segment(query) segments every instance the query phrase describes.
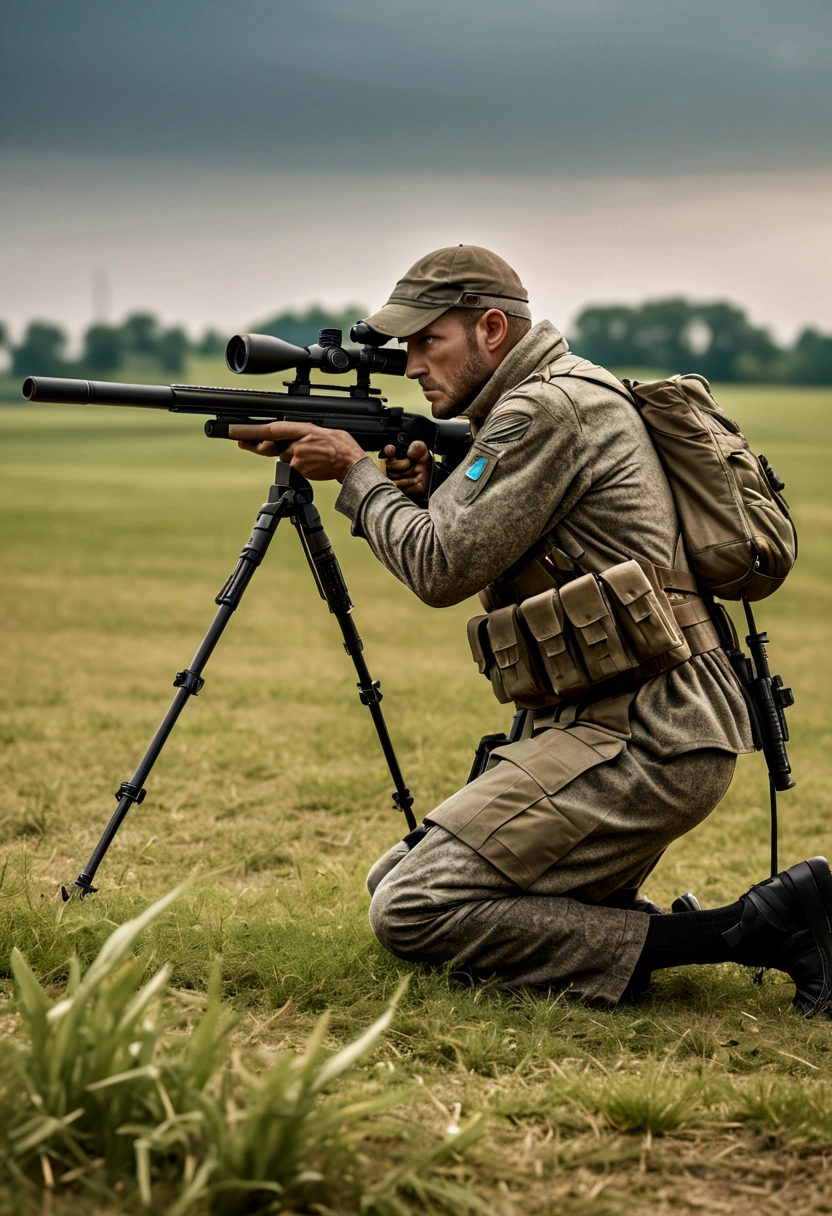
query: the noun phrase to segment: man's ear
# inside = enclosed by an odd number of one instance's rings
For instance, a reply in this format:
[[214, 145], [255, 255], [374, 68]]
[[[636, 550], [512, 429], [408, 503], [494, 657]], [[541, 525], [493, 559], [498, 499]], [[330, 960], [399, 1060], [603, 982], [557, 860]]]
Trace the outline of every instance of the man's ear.
[[486, 349], [492, 353], [498, 350], [506, 340], [509, 330], [507, 315], [498, 309], [489, 309], [480, 319], [478, 326], [482, 331], [483, 338]]

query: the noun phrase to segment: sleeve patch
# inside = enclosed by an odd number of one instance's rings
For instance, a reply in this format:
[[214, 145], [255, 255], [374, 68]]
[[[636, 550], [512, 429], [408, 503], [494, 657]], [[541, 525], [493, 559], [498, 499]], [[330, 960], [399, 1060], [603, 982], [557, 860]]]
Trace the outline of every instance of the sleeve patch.
[[466, 477], [473, 481], [479, 480], [488, 463], [487, 457], [479, 457], [466, 471]]
[[526, 414], [514, 413], [508, 413], [497, 416], [491, 423], [487, 423], [485, 428], [478, 437], [487, 442], [494, 444], [505, 444], [521, 439], [531, 425], [532, 418]]

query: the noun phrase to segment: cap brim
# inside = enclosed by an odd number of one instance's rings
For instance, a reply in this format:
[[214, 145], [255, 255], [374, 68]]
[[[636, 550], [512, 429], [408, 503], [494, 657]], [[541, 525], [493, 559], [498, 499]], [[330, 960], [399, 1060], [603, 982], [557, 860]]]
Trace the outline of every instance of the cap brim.
[[402, 339], [411, 336], [440, 317], [454, 305], [450, 304], [435, 307], [425, 308], [400, 304], [387, 304], [375, 314], [364, 319], [369, 326], [381, 333], [397, 339]]

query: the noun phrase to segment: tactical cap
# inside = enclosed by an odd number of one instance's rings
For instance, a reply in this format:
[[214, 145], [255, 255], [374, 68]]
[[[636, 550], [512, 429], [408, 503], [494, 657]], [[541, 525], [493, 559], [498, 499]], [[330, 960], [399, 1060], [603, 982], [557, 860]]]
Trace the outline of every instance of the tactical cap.
[[401, 339], [408, 337], [432, 322], [449, 309], [457, 307], [480, 309], [497, 308], [506, 314], [531, 319], [527, 293], [515, 271], [499, 256], [481, 247], [460, 245], [434, 251], [417, 261], [397, 284], [387, 303], [376, 313], [366, 319], [366, 323], [382, 334]]

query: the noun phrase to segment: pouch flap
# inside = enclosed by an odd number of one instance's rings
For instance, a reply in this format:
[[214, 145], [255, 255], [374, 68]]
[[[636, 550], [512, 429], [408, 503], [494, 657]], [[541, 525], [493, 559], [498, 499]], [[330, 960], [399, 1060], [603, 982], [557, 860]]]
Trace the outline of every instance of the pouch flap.
[[552, 796], [589, 769], [618, 755], [624, 749], [625, 741], [614, 737], [607, 732], [587, 724], [581, 729], [563, 729], [556, 727], [519, 743], [503, 745], [493, 750], [492, 755], [509, 762], [526, 772], [548, 796]]
[[590, 573], [564, 585], [560, 591], [561, 604], [567, 617], [577, 628], [584, 629], [609, 616], [609, 612], [596, 577]]
[[541, 593], [523, 602], [520, 612], [536, 640], [542, 645], [545, 652], [549, 656], [560, 653], [565, 649], [566, 641], [563, 632], [563, 615], [558, 592], [554, 590]]
[[480, 615], [472, 618], [467, 622], [467, 637], [474, 661], [477, 663], [480, 674], [486, 674], [488, 668], [490, 655], [488, 650], [487, 637], [487, 629], [488, 615]]
[[[629, 605], [642, 598], [653, 590], [652, 586], [646, 575], [638, 563], [634, 559], [605, 570], [600, 577], [610, 587], [619, 603], [623, 605]], [[646, 607], [645, 615], [649, 614], [650, 608]]]
[[519, 659], [519, 647], [517, 637], [516, 607], [511, 605], [488, 614], [488, 641], [498, 664], [502, 669], [515, 665]]

